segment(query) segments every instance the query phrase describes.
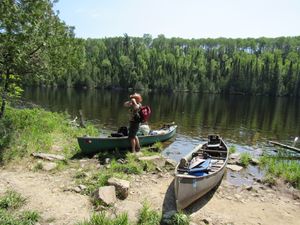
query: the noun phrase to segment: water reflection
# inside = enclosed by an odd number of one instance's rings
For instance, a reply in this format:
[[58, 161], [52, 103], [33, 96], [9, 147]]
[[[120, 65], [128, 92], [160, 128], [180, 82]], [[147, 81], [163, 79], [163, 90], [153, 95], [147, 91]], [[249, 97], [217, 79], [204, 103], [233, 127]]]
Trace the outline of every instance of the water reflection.
[[[144, 103], [151, 106], [153, 112], [150, 121], [151, 127], [156, 128], [167, 122], [175, 121], [178, 125], [178, 133], [188, 137], [197, 139], [202, 137], [206, 137], [209, 133], [219, 133], [223, 138], [239, 144], [256, 145], [257, 143], [271, 139], [279, 140], [285, 142], [292, 141], [294, 137], [300, 135], [300, 103], [299, 99], [293, 98], [274, 98], [264, 97], [234, 96], [207, 95], [191, 93], [177, 93], [173, 94], [159, 93], [143, 93]], [[116, 129], [121, 126], [126, 125], [128, 119], [126, 110], [123, 106], [123, 102], [127, 100], [129, 93], [124, 91], [84, 90], [49, 88], [27, 88], [24, 93], [24, 99], [32, 102], [53, 111], [67, 112], [74, 118], [78, 113], [81, 108], [86, 119], [96, 124], [101, 128]]]
[[[185, 155], [197, 145], [204, 142], [208, 134], [217, 133], [221, 135], [229, 147], [233, 145], [236, 146], [238, 152], [250, 152], [254, 157], [261, 153], [261, 146], [265, 146], [268, 140], [272, 139], [280, 141], [287, 144], [291, 144], [295, 136], [300, 136], [300, 103], [299, 99], [291, 98], [274, 98], [264, 97], [234, 96], [206, 95], [201, 94], [181, 93], [170, 94], [162, 93], [143, 93], [143, 103], [151, 106], [152, 112], [151, 118], [149, 122], [151, 128], [155, 129], [166, 123], [174, 121], [178, 126], [177, 136], [164, 144], [165, 148], [162, 154], [174, 160], [179, 161], [181, 157]], [[84, 90], [48, 88], [29, 88], [25, 90], [23, 97], [26, 101], [34, 103], [52, 111], [65, 112], [69, 113], [73, 119], [81, 109], [85, 118], [99, 127], [102, 135], [105, 135], [121, 126], [127, 125], [128, 119], [127, 110], [122, 104], [127, 100], [130, 93], [122, 91]], [[236, 173], [228, 170], [225, 178], [234, 184], [251, 184], [253, 181], [252, 176], [260, 177], [264, 174], [256, 167], [250, 166], [241, 173]], [[299, 141], [297, 146], [300, 147]]]

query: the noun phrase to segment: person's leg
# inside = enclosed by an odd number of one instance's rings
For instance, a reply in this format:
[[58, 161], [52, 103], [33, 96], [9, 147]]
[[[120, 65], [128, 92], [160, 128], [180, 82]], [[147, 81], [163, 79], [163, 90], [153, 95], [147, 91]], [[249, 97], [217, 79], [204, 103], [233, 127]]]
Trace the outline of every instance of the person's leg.
[[135, 148], [137, 152], [140, 151], [140, 146], [139, 139], [136, 135], [135, 138]]
[[134, 153], [136, 152], [136, 142], [135, 138], [130, 138], [131, 146], [133, 154]]

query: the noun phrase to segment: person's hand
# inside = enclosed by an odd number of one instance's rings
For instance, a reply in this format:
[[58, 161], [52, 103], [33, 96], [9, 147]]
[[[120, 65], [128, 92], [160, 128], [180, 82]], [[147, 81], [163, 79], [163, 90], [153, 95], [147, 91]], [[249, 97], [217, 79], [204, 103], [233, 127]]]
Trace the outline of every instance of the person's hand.
[[131, 98], [131, 102], [134, 104], [138, 104], [136, 102], [136, 99], [135, 98]]

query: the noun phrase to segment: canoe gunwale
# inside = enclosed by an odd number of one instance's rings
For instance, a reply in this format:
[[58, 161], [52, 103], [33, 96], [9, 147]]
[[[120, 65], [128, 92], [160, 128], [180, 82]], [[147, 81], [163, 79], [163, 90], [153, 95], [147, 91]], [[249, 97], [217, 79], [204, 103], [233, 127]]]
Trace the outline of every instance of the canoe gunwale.
[[[178, 210], [184, 209], [185, 208], [200, 198], [216, 186], [222, 179], [224, 175], [229, 156], [229, 152], [228, 147], [221, 138], [221, 142], [226, 151], [226, 156], [220, 160], [225, 160], [218, 166], [213, 167], [218, 169], [211, 172], [204, 176], [199, 176], [184, 174], [178, 171], [178, 166], [179, 168], [180, 163], [177, 164], [175, 168], [175, 179], [174, 183], [175, 187], [175, 192], [176, 206]], [[200, 151], [206, 152], [202, 148], [205, 147], [205, 143], [197, 146], [189, 153], [185, 156], [183, 158], [189, 161], [191, 160], [193, 153]], [[202, 189], [195, 193], [191, 194], [194, 190], [194, 183], [199, 185], [204, 186]], [[221, 151], [220, 149], [220, 154], [224, 154], [224, 149]], [[188, 200], [187, 196], [190, 196]], [[186, 193], [190, 192], [190, 194]]]
[[[76, 138], [89, 139], [106, 140], [113, 140], [128, 139], [128, 136], [116, 137], [110, 137], [112, 136], [104, 137], [95, 137], [85, 136], [81, 136]], [[174, 126], [171, 126], [168, 132], [163, 134], [147, 135], [141, 135], [137, 137], [139, 138], [156, 137], [162, 137], [167, 135], [171, 133], [175, 130], [177, 129], [177, 125], [172, 125]]]
[[[129, 140], [128, 136], [118, 137], [95, 137], [83, 136], [81, 137], [77, 137], [77, 140], [82, 153], [85, 154], [94, 154], [102, 151], [118, 149], [127, 149], [131, 148], [130, 140]], [[167, 140], [173, 137], [176, 133], [177, 125], [172, 125], [167, 129], [161, 129], [159, 130], [164, 130], [167, 132], [165, 133], [152, 135], [138, 136], [139, 140], [140, 140], [140, 145], [143, 146], [151, 145], [157, 142], [162, 142]]]

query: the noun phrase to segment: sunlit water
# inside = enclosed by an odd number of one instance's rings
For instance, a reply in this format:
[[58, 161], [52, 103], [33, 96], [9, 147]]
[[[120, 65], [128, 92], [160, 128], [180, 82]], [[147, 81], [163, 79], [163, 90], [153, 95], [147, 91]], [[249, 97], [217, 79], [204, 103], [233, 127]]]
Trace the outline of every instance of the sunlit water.
[[[163, 144], [165, 148], [162, 154], [177, 161], [200, 143], [204, 142], [208, 134], [217, 133], [224, 139], [228, 146], [235, 146], [238, 152], [248, 152], [256, 158], [266, 148], [270, 148], [268, 144], [268, 140], [276, 140], [286, 144], [291, 144], [295, 137], [300, 135], [300, 99], [292, 98], [279, 98], [236, 96], [204, 95], [200, 94], [182, 93], [169, 94], [163, 93], [141, 93], [144, 99], [142, 104], [151, 105], [152, 113], [149, 124], [152, 129], [157, 129], [165, 123], [174, 122], [178, 125], [177, 133], [175, 137]], [[104, 136], [116, 130], [120, 127], [128, 125], [128, 114], [127, 109], [123, 107], [123, 103], [128, 100], [130, 92], [118, 91], [88, 90], [27, 88], [23, 95], [23, 99], [27, 102], [33, 103], [52, 111], [63, 112], [67, 112], [74, 118], [79, 115], [79, 110], [82, 110], [85, 120], [91, 122], [99, 128], [99, 135]], [[263, 174], [257, 167], [249, 166], [248, 169], [238, 173], [227, 171], [226, 178], [231, 182], [237, 184], [246, 184], [252, 181], [252, 176], [261, 177]], [[300, 146], [300, 142], [295, 146]]]

